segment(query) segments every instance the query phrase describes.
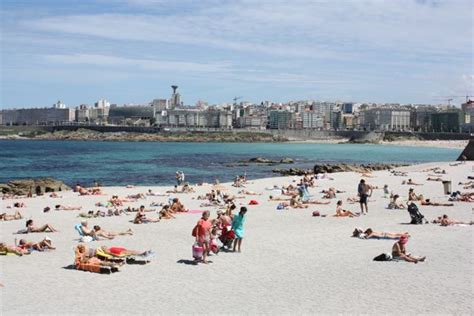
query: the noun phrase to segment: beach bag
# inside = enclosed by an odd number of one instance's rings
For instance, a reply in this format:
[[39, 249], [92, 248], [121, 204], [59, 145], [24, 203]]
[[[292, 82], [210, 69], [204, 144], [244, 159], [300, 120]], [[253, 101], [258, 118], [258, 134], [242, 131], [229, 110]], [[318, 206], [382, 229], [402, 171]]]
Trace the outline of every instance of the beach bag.
[[383, 253], [373, 258], [373, 261], [391, 261], [392, 258], [390, 254], [386, 253]]
[[285, 209], [285, 206], [281, 203], [277, 205], [276, 209], [279, 210]]
[[203, 256], [203, 247], [201, 246], [197, 243], [194, 243], [192, 247], [192, 256], [197, 260], [201, 259]]
[[259, 203], [255, 200], [250, 200], [249, 203], [249, 205], [258, 205]]
[[320, 212], [318, 211], [313, 211], [312, 214], [312, 216], [316, 216], [314, 217], [320, 216]]
[[197, 237], [198, 229], [198, 225], [197, 225], [193, 228], [192, 233], [192, 237]]

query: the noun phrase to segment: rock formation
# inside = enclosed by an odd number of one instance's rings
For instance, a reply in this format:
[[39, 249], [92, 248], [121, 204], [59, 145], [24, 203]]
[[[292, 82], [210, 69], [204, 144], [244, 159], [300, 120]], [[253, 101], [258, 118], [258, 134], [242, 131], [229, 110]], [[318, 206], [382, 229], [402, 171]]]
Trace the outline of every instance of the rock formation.
[[45, 193], [71, 190], [71, 188], [66, 185], [62, 181], [51, 178], [38, 178], [34, 179], [30, 179], [12, 180], [5, 184], [0, 184], [0, 190], [3, 194], [22, 195], [34, 194], [41, 195]]

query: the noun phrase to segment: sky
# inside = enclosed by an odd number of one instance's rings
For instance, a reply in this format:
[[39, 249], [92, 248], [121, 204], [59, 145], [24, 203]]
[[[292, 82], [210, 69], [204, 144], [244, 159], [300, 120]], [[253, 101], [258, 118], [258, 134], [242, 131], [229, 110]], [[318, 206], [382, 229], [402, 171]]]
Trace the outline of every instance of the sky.
[[454, 95], [452, 104], [465, 100], [461, 96], [474, 94], [473, 44], [473, 0], [286, 0], [180, 0], [0, 0], [1, 36], [0, 106], [4, 108], [49, 106], [61, 99], [67, 105], [91, 104], [102, 98], [118, 104], [132, 103], [145, 104], [156, 98], [170, 98], [172, 84], [176, 84], [185, 104], [192, 105], [201, 100], [214, 104], [231, 103], [234, 97], [242, 97], [239, 101], [259, 102], [267, 100], [281, 102], [310, 99], [336, 101], [416, 103], [439, 104]]

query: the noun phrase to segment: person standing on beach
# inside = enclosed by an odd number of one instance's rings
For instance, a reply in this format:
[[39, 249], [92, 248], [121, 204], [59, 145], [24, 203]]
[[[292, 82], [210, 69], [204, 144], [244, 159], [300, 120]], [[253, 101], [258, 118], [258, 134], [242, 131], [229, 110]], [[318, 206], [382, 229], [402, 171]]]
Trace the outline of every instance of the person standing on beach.
[[179, 171], [176, 171], [175, 176], [175, 178], [177, 182], [178, 187], [180, 184], [181, 186], [181, 175]]
[[210, 244], [211, 230], [213, 225], [210, 219], [210, 211], [204, 211], [201, 218], [196, 225], [196, 240], [199, 245], [203, 247], [203, 253], [202, 262], [206, 264], [208, 263], [207, 259], [210, 249]]
[[365, 207], [365, 214], [369, 213], [368, 212], [368, 197], [371, 196], [372, 192], [372, 188], [369, 184], [365, 183], [365, 179], [361, 179], [359, 184], [358, 187], [358, 192], [360, 199], [359, 201], [361, 210], [361, 214], [364, 214], [364, 205]]
[[244, 233], [244, 229], [243, 225], [244, 225], [246, 219], [245, 215], [247, 211], [247, 207], [241, 207], [239, 214], [234, 216], [234, 217], [232, 221], [232, 230], [233, 228], [235, 234], [235, 238], [233, 246], [233, 251], [235, 252], [236, 250], [241, 253], [241, 245]]

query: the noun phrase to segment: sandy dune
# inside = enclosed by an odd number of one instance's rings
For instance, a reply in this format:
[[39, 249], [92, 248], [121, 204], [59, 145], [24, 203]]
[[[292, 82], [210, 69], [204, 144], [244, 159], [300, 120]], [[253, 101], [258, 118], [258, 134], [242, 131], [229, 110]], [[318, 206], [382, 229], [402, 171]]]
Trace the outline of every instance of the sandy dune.
[[[306, 313], [425, 314], [443, 313], [473, 314], [473, 227], [441, 227], [437, 225], [404, 225], [410, 221], [407, 211], [385, 209], [388, 203], [381, 190], [376, 190], [371, 198], [369, 215], [356, 218], [312, 217], [311, 212], [318, 209], [322, 214], [334, 214], [336, 199], [329, 205], [314, 205], [305, 210], [276, 210], [276, 202], [266, 201], [272, 192], [264, 189], [275, 184], [290, 184], [294, 177], [251, 180], [246, 189], [263, 192], [263, 196], [251, 197], [238, 201], [246, 205], [250, 199], [257, 199], [261, 205], [249, 207], [242, 253], [223, 253], [210, 257], [211, 265], [190, 265], [192, 242], [191, 231], [200, 214], [180, 214], [177, 219], [154, 224], [136, 225], [130, 223], [132, 216], [98, 218], [89, 220], [90, 225], [97, 224], [108, 230], [134, 229], [134, 237], [123, 236], [111, 241], [91, 242], [88, 246], [115, 245], [141, 250], [152, 249], [158, 254], [147, 266], [124, 266], [118, 274], [106, 275], [63, 269], [73, 263], [73, 249], [79, 238], [73, 226], [79, 222], [78, 211], [52, 211], [43, 214], [42, 208], [57, 204], [82, 205], [85, 210], [96, 210], [95, 202], [104, 201], [112, 194], [124, 195], [147, 191], [148, 187], [127, 188], [105, 187], [106, 196], [80, 197], [71, 192], [63, 193], [61, 199], [42, 197], [18, 200], [28, 204], [21, 212], [38, 224], [51, 223], [60, 233], [47, 233], [57, 247], [56, 251], [20, 256], [0, 256], [0, 282], [6, 287], [0, 288], [1, 314], [121, 314], [144, 313], [175, 314], [298, 314]], [[427, 262], [417, 264], [372, 261], [373, 257], [383, 252], [390, 252], [393, 240], [362, 240], [349, 237], [355, 227], [397, 232], [409, 232], [412, 236], [406, 248], [414, 254], [427, 256]], [[451, 167], [446, 163], [402, 167], [410, 173], [410, 178], [426, 185], [415, 187], [416, 191], [436, 201], [446, 201], [441, 182], [424, 181], [428, 175], [420, 170], [437, 165], [446, 169], [445, 179], [452, 180], [454, 189], [465, 191], [457, 183], [474, 174], [474, 163]], [[335, 181], [321, 180], [318, 187], [309, 189], [316, 199], [321, 197], [320, 190], [332, 186], [348, 192], [337, 197], [344, 200], [349, 196], [355, 196], [360, 175], [352, 173], [333, 174]], [[421, 212], [430, 220], [445, 213], [454, 219], [471, 221], [474, 203], [455, 202], [455, 207], [421, 207]], [[391, 176], [388, 171], [374, 172], [375, 178], [367, 179], [369, 183], [382, 187], [386, 184], [405, 199], [409, 186], [400, 184], [405, 177]], [[2, 241], [12, 245], [15, 237], [39, 240], [46, 234], [11, 235], [24, 226], [25, 220], [0, 223]], [[195, 194], [179, 195], [189, 209], [210, 209], [215, 217], [216, 208], [200, 208], [195, 196], [210, 190], [210, 186], [200, 186]], [[139, 202], [126, 204], [131, 206], [148, 205], [153, 201], [168, 202], [166, 197], [148, 198]], [[6, 207], [14, 200], [2, 200], [1, 211], [13, 212]], [[358, 204], [345, 204], [346, 208], [359, 212]], [[225, 184], [226, 191], [234, 193], [240, 190]], [[156, 187], [152, 190], [163, 192], [168, 188]]]

